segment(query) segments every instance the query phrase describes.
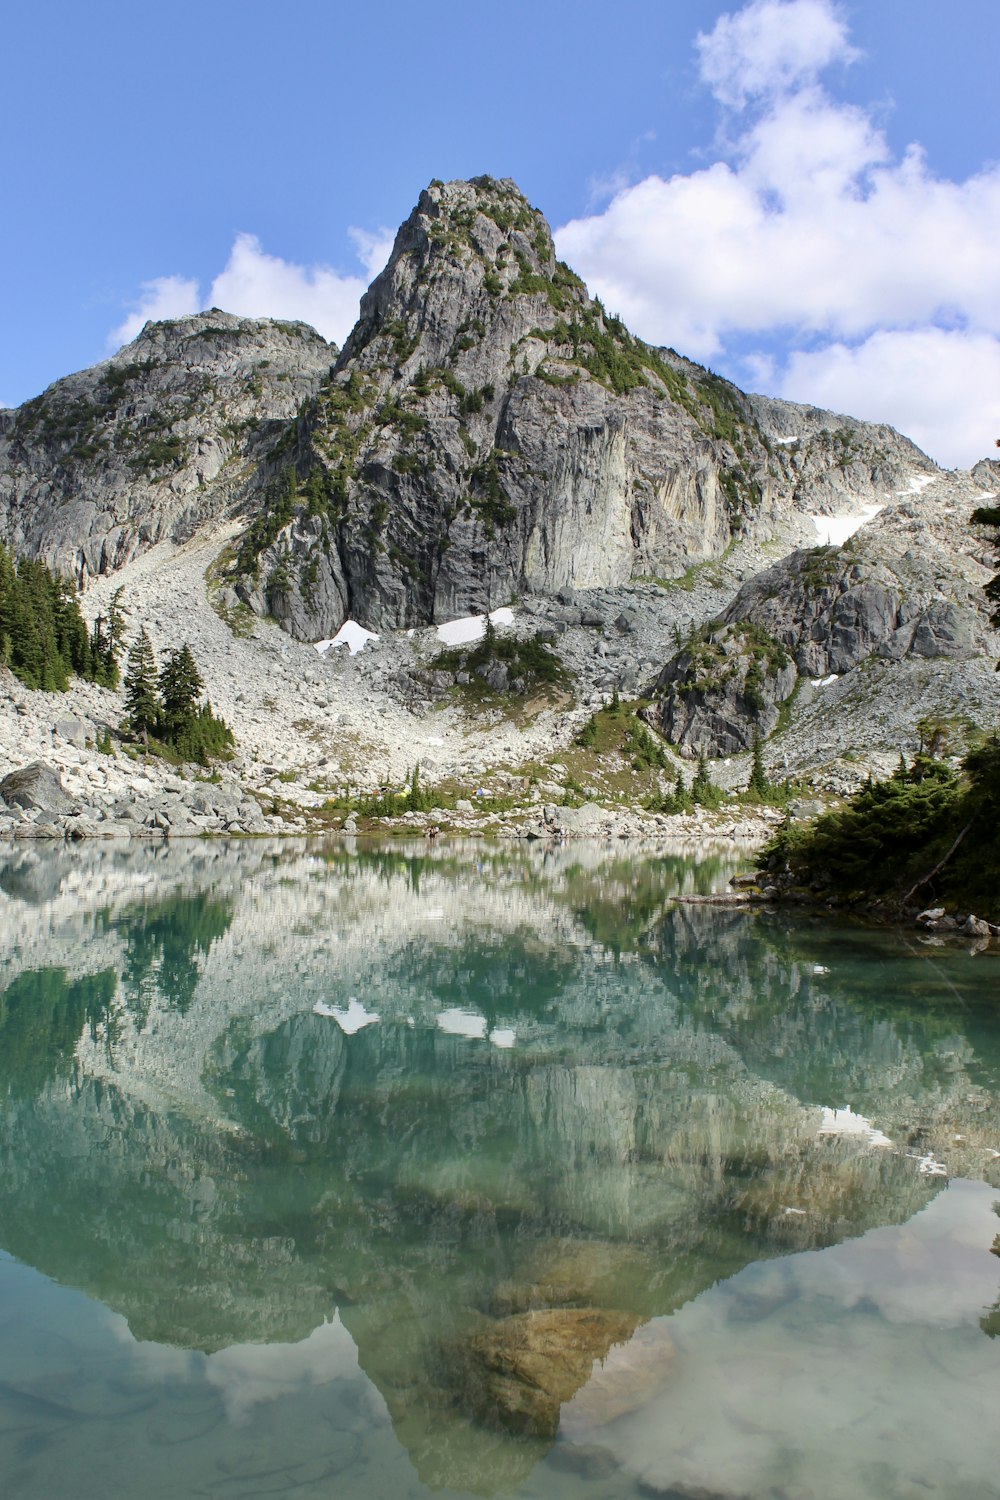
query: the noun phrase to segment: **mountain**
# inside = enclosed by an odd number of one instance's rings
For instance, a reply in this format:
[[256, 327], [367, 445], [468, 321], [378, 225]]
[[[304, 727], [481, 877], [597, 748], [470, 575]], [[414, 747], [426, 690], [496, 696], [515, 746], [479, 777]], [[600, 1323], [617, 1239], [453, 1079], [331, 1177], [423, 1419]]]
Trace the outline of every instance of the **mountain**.
[[359, 320], [340, 355], [306, 326], [211, 313], [153, 325], [105, 364], [63, 380], [17, 411], [0, 415], [0, 535], [14, 547], [80, 577], [113, 570], [162, 537], [184, 538], [223, 515], [245, 516], [245, 530], [224, 574], [223, 602], [244, 602], [303, 640], [331, 636], [348, 616], [376, 629], [426, 624], [505, 604], [518, 595], [616, 586], [640, 578], [667, 578], [721, 554], [740, 534], [766, 534], [808, 494], [813, 509], [869, 503], [877, 489], [930, 462], [894, 431], [754, 397], [675, 353], [636, 340], [556, 257], [548, 225], [512, 182], [483, 178], [428, 186], [398, 233], [389, 262], [363, 299]]
[[0, 412], [0, 529], [3, 539], [18, 555], [41, 556], [54, 570], [74, 576], [82, 586], [92, 576], [115, 570], [164, 537], [183, 538], [228, 509], [240, 491], [246, 464], [254, 465], [328, 373], [338, 352], [306, 324], [238, 318], [214, 309], [196, 316], [146, 325], [134, 341], [102, 364], [60, 380], [17, 410]]
[[[0, 412], [0, 541], [76, 579], [87, 620], [106, 614], [120, 582], [132, 631], [142, 622], [159, 656], [189, 641], [211, 698], [237, 733], [240, 784], [217, 794], [210, 821], [186, 797], [187, 820], [159, 803], [141, 812], [178, 828], [259, 825], [262, 805], [280, 825], [288, 772], [299, 774], [298, 810], [334, 791], [401, 780], [418, 757], [426, 774], [479, 790], [488, 769], [550, 763], [549, 787], [579, 776], [584, 796], [607, 796], [606, 763], [570, 768], [566, 752], [591, 712], [613, 695], [652, 698], [647, 720], [683, 754], [732, 755], [764, 736], [771, 768], [818, 776], [820, 790], [841, 791], [916, 749], [923, 719], [946, 724], [956, 754], [966, 732], [993, 728], [1000, 694], [983, 587], [994, 570], [989, 543], [970, 526], [972, 512], [1000, 487], [994, 465], [949, 475], [889, 426], [743, 391], [679, 354], [637, 340], [556, 257], [547, 223], [511, 182], [485, 178], [429, 185], [407, 219], [342, 351], [304, 325], [209, 312], [146, 327], [135, 341], [99, 366], [61, 380], [16, 411]], [[129, 824], [136, 775], [91, 749], [122, 723], [121, 700], [79, 687], [59, 710], [0, 681], [0, 749], [11, 764], [56, 757], [71, 792], [102, 826]], [[560, 690], [535, 694], [522, 670], [443, 653], [434, 625], [514, 603], [507, 653], [556, 652]], [[348, 618], [380, 634], [378, 648], [321, 658], [297, 644], [332, 638]], [[716, 773], [726, 787], [744, 784], [740, 766]], [[153, 776], [162, 799], [184, 791]]]

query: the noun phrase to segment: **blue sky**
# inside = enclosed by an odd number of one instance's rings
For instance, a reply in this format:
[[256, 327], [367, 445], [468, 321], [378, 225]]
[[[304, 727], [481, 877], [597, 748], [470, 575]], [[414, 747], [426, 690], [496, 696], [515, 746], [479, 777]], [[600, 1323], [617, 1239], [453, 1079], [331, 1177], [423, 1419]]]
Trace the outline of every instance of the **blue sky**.
[[430, 177], [512, 176], [552, 223], [561, 252], [639, 335], [674, 346], [749, 386], [896, 423], [944, 463], [973, 463], [1000, 434], [1000, 9], [993, 0], [881, 0], [863, 5], [821, 0], [753, 0], [744, 6], [699, 0], [511, 1], [499, 10], [442, 0], [374, 7], [292, 0], [280, 9], [254, 0], [171, 0], [157, 8], [104, 0], [39, 0], [5, 14], [4, 160], [0, 260], [0, 402], [18, 404], [62, 374], [102, 359], [148, 315], [169, 315], [215, 302], [234, 311], [303, 317], [342, 340], [387, 240]]

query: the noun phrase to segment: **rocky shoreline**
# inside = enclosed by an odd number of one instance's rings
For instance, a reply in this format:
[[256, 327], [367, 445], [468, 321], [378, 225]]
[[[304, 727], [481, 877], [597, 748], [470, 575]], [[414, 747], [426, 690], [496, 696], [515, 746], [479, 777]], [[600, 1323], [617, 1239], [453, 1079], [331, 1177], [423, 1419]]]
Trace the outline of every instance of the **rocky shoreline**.
[[848, 917], [882, 926], [919, 930], [923, 942], [931, 947], [960, 942], [971, 953], [982, 951], [1000, 939], [1000, 925], [965, 910], [950, 912], [943, 906], [925, 907], [897, 902], [887, 897], [838, 898], [825, 893], [783, 883], [770, 872], [761, 871], [755, 874], [737, 874], [730, 879], [730, 892], [718, 899], [733, 906], [748, 904], [776, 909], [793, 908], [799, 913], [824, 917]]
[[206, 774], [192, 781], [168, 772], [154, 781], [138, 771], [131, 780], [133, 796], [90, 801], [67, 790], [57, 766], [38, 760], [0, 779], [0, 840], [162, 839], [323, 834], [433, 838], [475, 835], [508, 839], [564, 841], [574, 839], [680, 844], [696, 848], [707, 842], [728, 842], [750, 850], [764, 842], [784, 816], [772, 808], [724, 808], [667, 816], [629, 805], [610, 807], [589, 803], [577, 806], [527, 804], [499, 812], [478, 810], [474, 802], [460, 799], [455, 808], [406, 813], [393, 817], [359, 819], [353, 815], [329, 815], [322, 806], [266, 811], [266, 798], [254, 794], [234, 776]]

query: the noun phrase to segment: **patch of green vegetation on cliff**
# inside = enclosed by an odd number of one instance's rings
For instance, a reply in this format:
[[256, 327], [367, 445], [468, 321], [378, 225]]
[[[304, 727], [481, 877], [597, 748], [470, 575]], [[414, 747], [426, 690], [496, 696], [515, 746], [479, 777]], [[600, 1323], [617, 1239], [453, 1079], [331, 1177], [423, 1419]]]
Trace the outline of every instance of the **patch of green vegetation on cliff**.
[[298, 498], [296, 476], [293, 467], [286, 467], [268, 483], [263, 493], [260, 507], [243, 537], [236, 558], [236, 572], [241, 575], [256, 577], [259, 571], [259, 560], [262, 553], [274, 543], [282, 529], [292, 521]]
[[696, 634], [685, 649], [689, 661], [681, 678], [672, 686], [681, 695], [695, 693], [707, 697], [723, 690], [726, 684], [739, 676], [742, 663], [747, 662], [742, 691], [743, 695], [756, 709], [762, 709], [766, 702], [761, 691], [766, 677], [773, 677], [788, 664], [790, 659], [784, 646], [759, 624], [745, 620], [728, 625], [718, 634]]
[[580, 748], [589, 749], [600, 755], [618, 754], [627, 758], [635, 772], [670, 769], [672, 762], [662, 741], [638, 716], [638, 704], [622, 702], [615, 691], [611, 703], [594, 714], [577, 734], [575, 742]]
[[517, 507], [511, 502], [502, 482], [495, 450], [470, 472], [470, 491], [465, 497], [463, 502], [467, 512], [477, 517], [489, 537], [495, 536], [497, 530], [511, 525], [517, 518]]
[[[618, 318], [606, 315], [599, 302], [580, 309], [571, 320], [559, 319], [551, 329], [534, 328], [529, 335], [550, 344], [572, 347], [572, 361], [585, 369], [593, 378], [616, 394], [622, 395], [641, 387], [656, 389], [658, 382], [674, 401], [693, 413], [695, 409], [686, 376], [663, 360], [657, 351], [633, 337]], [[563, 274], [568, 278], [574, 275], [567, 270]]]

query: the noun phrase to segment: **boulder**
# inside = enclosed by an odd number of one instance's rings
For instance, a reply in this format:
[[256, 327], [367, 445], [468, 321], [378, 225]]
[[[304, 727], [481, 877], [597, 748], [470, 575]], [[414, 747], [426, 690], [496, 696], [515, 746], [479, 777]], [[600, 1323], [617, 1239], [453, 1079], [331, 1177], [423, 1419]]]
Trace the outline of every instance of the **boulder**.
[[88, 733], [88, 726], [82, 721], [74, 717], [65, 717], [56, 721], [53, 726], [53, 734], [59, 738], [66, 741], [78, 749], [84, 750]]
[[68, 813], [75, 805], [73, 799], [63, 788], [59, 771], [43, 761], [35, 761], [24, 767], [11, 772], [0, 781], [0, 795], [7, 804], [25, 809], [38, 809], [42, 814], [56, 815]]
[[554, 1438], [559, 1425], [561, 1407], [590, 1379], [595, 1360], [604, 1360], [613, 1346], [628, 1341], [641, 1319], [629, 1312], [590, 1308], [558, 1308], [531, 1311], [499, 1320], [493, 1326], [473, 1337], [469, 1347], [469, 1394], [476, 1416], [516, 1433]]
[[976, 937], [990, 937], [992, 932], [991, 923], [970, 914], [961, 926], [961, 931], [965, 934]]

